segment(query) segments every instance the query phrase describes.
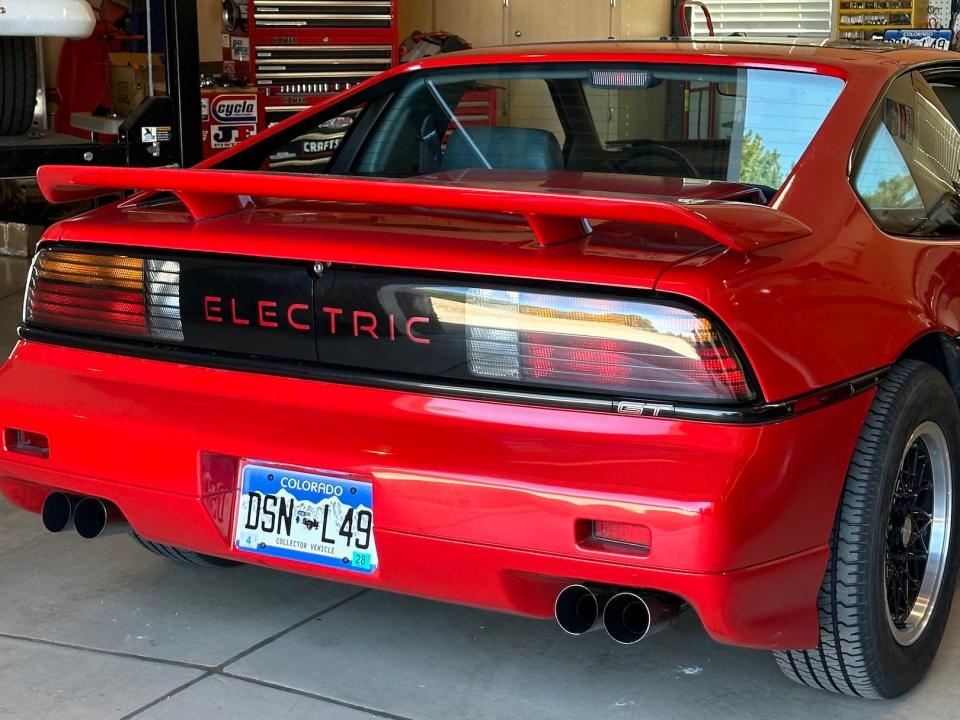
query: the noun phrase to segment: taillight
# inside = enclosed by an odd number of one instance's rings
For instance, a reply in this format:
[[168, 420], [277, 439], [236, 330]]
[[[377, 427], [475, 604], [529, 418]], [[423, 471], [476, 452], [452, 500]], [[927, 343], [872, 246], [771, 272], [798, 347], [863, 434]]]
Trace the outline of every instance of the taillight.
[[182, 254], [171, 260], [145, 251], [128, 254], [54, 246], [40, 250], [32, 270], [25, 301], [25, 325], [34, 328], [180, 344], [196, 351], [215, 351], [220, 361], [234, 357], [247, 364], [261, 357], [306, 363], [311, 372], [428, 387], [433, 383], [467, 387], [476, 392], [513, 392], [561, 396], [627, 413], [647, 414], [646, 400], [737, 404], [756, 400], [754, 385], [731, 337], [709, 314], [690, 304], [589, 288], [526, 287], [483, 279], [338, 266], [311, 275], [311, 262], [238, 259]]
[[744, 369], [723, 332], [709, 319], [689, 309], [654, 302], [508, 290], [476, 289], [467, 290], [465, 316], [468, 369], [472, 377], [533, 385], [565, 386], [587, 391], [598, 390], [617, 394], [699, 400], [747, 401], [753, 397]]
[[127, 255], [43, 249], [36, 257], [28, 284], [24, 307], [24, 322], [51, 327], [99, 334], [182, 342], [183, 330], [180, 309], [180, 266], [178, 261]]

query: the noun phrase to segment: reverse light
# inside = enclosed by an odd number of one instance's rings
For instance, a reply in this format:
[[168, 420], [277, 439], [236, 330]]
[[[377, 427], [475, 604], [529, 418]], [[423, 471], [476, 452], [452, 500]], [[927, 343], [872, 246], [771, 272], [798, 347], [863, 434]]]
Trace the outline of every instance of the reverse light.
[[109, 335], [182, 342], [183, 332], [180, 310], [180, 264], [176, 261], [124, 255], [44, 249], [38, 253], [31, 272], [24, 305], [24, 320], [50, 327]]
[[495, 289], [467, 289], [465, 315], [468, 369], [472, 377], [524, 384], [562, 386], [627, 395], [715, 401], [748, 401], [753, 395], [742, 365], [723, 332], [708, 318], [686, 308], [654, 302]]

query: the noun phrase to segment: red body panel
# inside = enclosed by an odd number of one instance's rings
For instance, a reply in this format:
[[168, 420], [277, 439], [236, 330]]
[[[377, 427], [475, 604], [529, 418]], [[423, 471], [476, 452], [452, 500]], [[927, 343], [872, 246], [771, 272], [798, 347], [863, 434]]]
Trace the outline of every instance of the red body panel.
[[[236, 487], [209, 481], [200, 471], [201, 451], [351, 473], [374, 480], [382, 570], [368, 580], [373, 586], [549, 617], [555, 592], [567, 581], [582, 579], [672, 591], [691, 601], [717, 639], [762, 647], [802, 647], [814, 641], [810, 615], [824, 565], [832, 515], [818, 510], [835, 506], [848, 458], [870, 399], [869, 393], [781, 424], [728, 426], [504, 405], [135, 360], [29, 342], [21, 344], [0, 372], [0, 403], [3, 425], [41, 430], [51, 439], [48, 461], [7, 453], [0, 460], [2, 487], [15, 502], [34, 509], [51, 488], [110, 497], [138, 531], [150, 538], [221, 556], [231, 556], [230, 531]], [[593, 518], [637, 522], [652, 528], [652, 545], [648, 555], [632, 556], [578, 546], [577, 522]], [[352, 574], [279, 561], [277, 567], [360, 583]], [[787, 581], [797, 605], [784, 605], [781, 592], [754, 593]], [[751, 616], [769, 615], [769, 625], [754, 626]]]
[[[851, 453], [873, 395], [870, 390], [779, 422], [740, 425], [531, 407], [196, 367], [23, 341], [0, 372], [0, 420], [4, 426], [47, 434], [49, 460], [5, 451], [0, 457], [0, 488], [17, 504], [34, 511], [51, 488], [108, 498], [117, 504], [136, 530], [152, 540], [231, 557], [230, 524], [237, 493], [235, 478], [212, 478], [200, 466], [203, 452], [355, 474], [373, 479], [381, 567], [370, 578], [281, 560], [261, 560], [272, 567], [547, 618], [558, 588], [574, 580], [673, 592], [691, 603], [715, 639], [763, 648], [810, 648], [818, 642], [816, 600], [828, 553], [827, 543]], [[223, 215], [198, 222], [186, 208], [114, 206], [56, 226], [49, 239], [556, 281], [660, 293], [704, 305], [731, 330], [756, 376], [765, 403], [797, 398], [894, 363], [915, 340], [929, 333], [960, 334], [958, 242], [893, 239], [875, 227], [848, 184], [847, 165], [861, 127], [883, 87], [903, 66], [943, 56], [913, 49], [882, 54], [821, 48], [742, 45], [724, 56], [722, 46], [665, 44], [560, 46], [436, 58], [424, 66], [556, 60], [698, 63], [786, 68], [837, 75], [847, 82], [841, 96], [768, 209], [724, 183], [651, 192], [673, 200], [602, 202], [600, 194], [618, 189], [593, 187], [579, 197], [543, 177], [538, 191], [519, 175], [498, 179], [499, 190], [457, 190], [425, 184], [283, 178], [275, 195], [232, 208], [246, 178], [270, 195], [261, 175], [153, 172], [133, 186], [174, 188], [190, 204], [197, 195], [221, 204]], [[647, 554], [601, 551], [581, 545], [583, 522], [594, 518], [649, 526], [653, 542]], [[591, 235], [545, 246], [522, 215], [596, 218]], [[43, 179], [49, 193], [70, 192], [70, 186], [130, 186], [128, 173], [52, 169]], [[762, 218], [806, 232], [764, 239]], [[385, 187], [397, 187], [403, 201], [370, 195]]]

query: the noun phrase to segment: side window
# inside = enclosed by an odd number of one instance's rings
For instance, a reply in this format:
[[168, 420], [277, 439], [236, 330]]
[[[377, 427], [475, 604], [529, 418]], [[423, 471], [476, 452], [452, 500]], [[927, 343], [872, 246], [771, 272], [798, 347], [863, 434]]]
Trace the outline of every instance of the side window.
[[899, 78], [890, 88], [870, 122], [856, 156], [851, 179], [855, 190], [879, 227], [892, 234], [926, 237], [939, 236], [960, 237], [960, 204], [957, 193], [960, 183], [960, 131], [941, 98], [956, 89], [942, 82], [930, 85], [918, 72]]
[[[892, 132], [888, 122], [873, 123], [865, 140], [865, 147], [854, 180], [855, 187], [869, 210], [881, 218], [898, 210], [914, 210], [923, 211], [923, 203], [904, 156], [900, 152], [894, 135], [899, 133], [899, 128], [895, 126]], [[898, 111], [893, 107], [892, 112]]]
[[233, 155], [218, 160], [213, 166], [219, 169], [272, 171], [286, 173], [319, 174], [333, 172], [338, 155], [355, 129], [362, 126], [367, 109], [389, 100], [389, 95], [364, 101], [358, 100], [353, 104], [339, 103], [316, 115], [309, 116], [269, 137], [259, 136], [257, 141]]
[[267, 159], [264, 169], [292, 173], [302, 173], [315, 174], [327, 172], [333, 158], [364, 109], [364, 104], [349, 109], [332, 117], [324, 117], [309, 129], [278, 148]]

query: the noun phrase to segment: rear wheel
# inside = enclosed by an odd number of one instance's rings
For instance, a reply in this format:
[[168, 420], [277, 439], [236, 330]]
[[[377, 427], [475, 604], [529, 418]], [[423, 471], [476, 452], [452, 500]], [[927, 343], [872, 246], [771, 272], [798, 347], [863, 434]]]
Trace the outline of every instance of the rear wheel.
[[871, 698], [893, 698], [910, 689], [922, 678], [934, 659], [948, 618], [956, 576], [955, 557], [958, 532], [954, 519], [958, 501], [956, 482], [960, 445], [960, 414], [954, 394], [942, 374], [928, 364], [911, 360], [897, 364], [881, 385], [872, 404], [852, 458], [831, 539], [831, 556], [819, 595], [820, 643], [814, 650], [775, 653], [783, 673], [798, 682], [831, 691]]
[[36, 40], [31, 37], [0, 37], [0, 136], [19, 135], [26, 133], [32, 125], [37, 93], [37, 63]]
[[146, 540], [135, 533], [130, 534], [142, 547], [159, 556], [186, 564], [203, 567], [228, 567], [240, 564], [233, 561], [177, 548], [172, 546], [157, 543]]

